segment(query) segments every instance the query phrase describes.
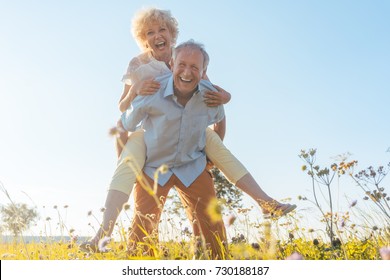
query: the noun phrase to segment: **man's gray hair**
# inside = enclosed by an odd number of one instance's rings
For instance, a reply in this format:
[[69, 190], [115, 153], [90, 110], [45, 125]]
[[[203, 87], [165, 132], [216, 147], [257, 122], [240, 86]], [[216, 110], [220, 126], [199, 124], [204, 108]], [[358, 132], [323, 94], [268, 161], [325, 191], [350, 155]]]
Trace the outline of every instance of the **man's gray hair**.
[[209, 63], [209, 56], [205, 49], [204, 45], [195, 41], [192, 39], [189, 40], [178, 45], [178, 46], [174, 48], [172, 56], [174, 60], [175, 60], [178, 54], [182, 49], [187, 48], [195, 49], [199, 50], [202, 54], [204, 59], [203, 62], [204, 70], [206, 69]]

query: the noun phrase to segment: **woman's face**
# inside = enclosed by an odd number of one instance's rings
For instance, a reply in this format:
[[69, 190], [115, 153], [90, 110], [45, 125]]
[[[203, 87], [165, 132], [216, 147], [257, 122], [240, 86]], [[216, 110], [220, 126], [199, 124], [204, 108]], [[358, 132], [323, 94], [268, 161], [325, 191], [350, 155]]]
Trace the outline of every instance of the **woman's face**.
[[145, 28], [146, 47], [151, 51], [153, 56], [158, 60], [167, 62], [171, 57], [172, 37], [171, 33], [165, 24], [163, 23], [154, 22]]

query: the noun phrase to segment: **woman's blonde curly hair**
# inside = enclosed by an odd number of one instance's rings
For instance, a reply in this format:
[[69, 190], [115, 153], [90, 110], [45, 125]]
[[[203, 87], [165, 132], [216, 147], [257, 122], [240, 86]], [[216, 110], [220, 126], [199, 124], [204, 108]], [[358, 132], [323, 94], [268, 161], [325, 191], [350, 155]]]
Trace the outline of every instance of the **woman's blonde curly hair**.
[[132, 22], [132, 29], [131, 29], [133, 36], [140, 48], [144, 51], [146, 50], [146, 46], [145, 41], [146, 43], [145, 29], [149, 27], [152, 24], [156, 22], [160, 24], [165, 24], [169, 30], [171, 34], [172, 38], [172, 45], [175, 45], [179, 33], [178, 24], [177, 20], [172, 16], [170, 10], [162, 10], [155, 8], [148, 8], [138, 11], [134, 16]]

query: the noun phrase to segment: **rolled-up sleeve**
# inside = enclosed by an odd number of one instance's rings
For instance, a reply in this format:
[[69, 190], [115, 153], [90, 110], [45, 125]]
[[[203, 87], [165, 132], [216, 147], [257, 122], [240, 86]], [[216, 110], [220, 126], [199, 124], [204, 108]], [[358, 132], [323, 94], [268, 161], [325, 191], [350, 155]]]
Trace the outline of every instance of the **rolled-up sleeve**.
[[[222, 105], [217, 106], [219, 107], [208, 107], [208, 117], [209, 125], [219, 122], [225, 117], [224, 106]], [[214, 87], [210, 81], [206, 80], [201, 80], [200, 84], [200, 88], [202, 96], [203, 97], [205, 92], [209, 90], [210, 91], [218, 92], [218, 90]]]
[[222, 120], [223, 120], [223, 119], [225, 116], [224, 108], [223, 105], [221, 105], [217, 107], [218, 109], [217, 108], [216, 122], [218, 122]]
[[211, 125], [219, 122], [223, 120], [225, 116], [224, 108], [223, 105], [221, 105], [217, 107], [208, 107], [208, 125]]

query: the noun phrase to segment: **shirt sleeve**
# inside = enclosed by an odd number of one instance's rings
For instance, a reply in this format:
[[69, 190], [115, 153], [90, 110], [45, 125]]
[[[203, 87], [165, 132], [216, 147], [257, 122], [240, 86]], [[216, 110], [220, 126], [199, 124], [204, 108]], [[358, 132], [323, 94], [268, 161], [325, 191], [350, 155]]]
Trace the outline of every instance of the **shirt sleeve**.
[[128, 131], [133, 132], [135, 131], [142, 120], [146, 117], [147, 113], [147, 105], [149, 98], [150, 100], [149, 96], [137, 96], [133, 101], [128, 109], [121, 115], [121, 119], [123, 127]]
[[220, 122], [225, 116], [224, 107], [225, 106], [221, 105], [217, 107], [216, 120], [216, 122]]
[[[209, 125], [219, 122], [225, 117], [224, 107], [225, 106], [221, 105], [217, 107], [213, 107], [209, 108]], [[206, 80], [201, 80], [200, 84], [202, 88], [202, 96], [206, 90], [217, 91], [218, 91], [212, 84], [210, 81]]]

